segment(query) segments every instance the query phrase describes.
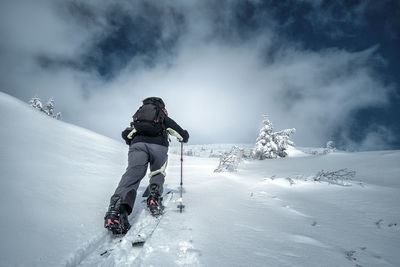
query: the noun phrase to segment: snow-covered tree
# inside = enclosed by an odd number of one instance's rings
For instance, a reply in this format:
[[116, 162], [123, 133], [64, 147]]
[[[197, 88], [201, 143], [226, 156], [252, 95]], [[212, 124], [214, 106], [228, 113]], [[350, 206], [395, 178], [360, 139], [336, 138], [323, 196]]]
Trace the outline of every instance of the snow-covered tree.
[[49, 99], [45, 106], [44, 107], [41, 100], [39, 97], [35, 96], [29, 102], [30, 105], [34, 108], [39, 110], [49, 116], [58, 120], [61, 119], [61, 112], [59, 112], [55, 114], [55, 110], [54, 99], [52, 98]]
[[337, 151], [336, 150], [335, 145], [334, 147], [334, 142], [332, 141], [328, 141], [325, 148], [324, 147], [322, 151], [315, 150], [310, 152], [312, 153], [310, 154], [317, 155], [322, 155], [327, 154], [333, 152]]
[[32, 98], [29, 102], [29, 103], [32, 107], [41, 111], [43, 111], [43, 105], [41, 99], [38, 97], [36, 96]]
[[274, 158], [285, 157], [287, 156], [286, 149], [290, 146], [294, 146], [294, 144], [289, 138], [291, 134], [295, 133], [295, 129], [286, 129], [281, 131], [275, 132], [273, 130], [273, 126], [269, 119], [267, 115], [264, 115], [263, 122], [264, 125], [260, 131], [258, 138], [257, 138], [255, 147], [252, 153], [252, 157], [258, 159]]
[[336, 147], [334, 146], [334, 142], [332, 141], [328, 141], [326, 145], [326, 149], [330, 152], [332, 152], [336, 151]]
[[54, 113], [54, 99], [52, 98], [50, 98], [45, 106], [44, 105], [43, 111], [49, 116], [53, 117]]

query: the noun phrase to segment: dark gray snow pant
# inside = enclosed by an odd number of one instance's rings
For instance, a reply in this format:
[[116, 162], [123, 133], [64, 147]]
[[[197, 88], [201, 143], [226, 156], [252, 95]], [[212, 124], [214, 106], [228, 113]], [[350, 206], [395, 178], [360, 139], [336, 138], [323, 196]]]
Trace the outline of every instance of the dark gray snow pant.
[[168, 147], [156, 144], [139, 142], [130, 145], [128, 156], [128, 166], [125, 173], [124, 173], [118, 186], [115, 191], [114, 196], [118, 195], [121, 199], [121, 204], [125, 204], [129, 206], [129, 215], [132, 211], [140, 182], [146, 174], [149, 162], [150, 164], [150, 182], [149, 186], [154, 184], [157, 185], [159, 194], [162, 195], [165, 178], [165, 171], [168, 157], [167, 153], [168, 151]]

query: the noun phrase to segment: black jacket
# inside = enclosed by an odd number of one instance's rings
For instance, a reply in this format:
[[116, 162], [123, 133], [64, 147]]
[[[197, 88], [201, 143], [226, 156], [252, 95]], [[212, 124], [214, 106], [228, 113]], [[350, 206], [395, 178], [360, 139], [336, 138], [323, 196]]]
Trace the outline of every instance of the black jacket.
[[[142, 142], [162, 145], [168, 147], [169, 145], [168, 135], [165, 131], [162, 135], [154, 136], [150, 136], [134, 134], [134, 135], [133, 139], [129, 139], [127, 138], [128, 134], [132, 131], [133, 128], [129, 127], [122, 132], [122, 137], [126, 142], [129, 145], [135, 143]], [[180, 127], [175, 121], [167, 116], [166, 116], [164, 121], [165, 125], [165, 129], [171, 128], [171, 129], [175, 130], [178, 134], [182, 136], [183, 140], [184, 143], [188, 142], [189, 137], [189, 133], [185, 130]]]

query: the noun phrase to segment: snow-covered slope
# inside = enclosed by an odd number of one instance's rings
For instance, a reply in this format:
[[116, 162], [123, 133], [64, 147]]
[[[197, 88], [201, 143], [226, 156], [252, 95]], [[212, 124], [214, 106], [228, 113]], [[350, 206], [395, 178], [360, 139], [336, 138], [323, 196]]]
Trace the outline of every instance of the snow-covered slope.
[[0, 266], [59, 266], [68, 259], [69, 255], [85, 242], [103, 230], [103, 217], [109, 198], [126, 166], [126, 149], [123, 144], [87, 130], [50, 118], [31, 108], [26, 104], [0, 92], [0, 139], [0, 205], [1, 209], [0, 232]]
[[[203, 252], [205, 265], [244, 266], [400, 266], [400, 257], [398, 253], [400, 241], [400, 212], [398, 204], [400, 200], [400, 169], [398, 165], [400, 155], [399, 151], [385, 151], [381, 152], [349, 153], [334, 153], [323, 156], [248, 162], [242, 165], [237, 174], [217, 174], [206, 183], [200, 181], [187, 197], [195, 203], [191, 209], [188, 224], [192, 225], [195, 244]], [[320, 169], [335, 170], [343, 168], [348, 168], [357, 172], [355, 179], [363, 181], [361, 186], [356, 182], [351, 186], [344, 187], [325, 183], [295, 180], [296, 177], [315, 175]], [[292, 177], [295, 183], [291, 185], [287, 177]], [[194, 201], [198, 198], [203, 198], [201, 203]]]
[[[126, 238], [119, 242], [110, 253], [100, 257], [106, 243], [113, 241], [103, 228], [103, 217], [109, 198], [126, 166], [126, 147], [122, 144], [78, 127], [51, 119], [28, 108], [25, 104], [0, 93], [1, 128], [0, 163], [1, 230], [0, 266], [254, 266], [400, 266], [399, 246], [400, 242], [400, 151], [385, 151], [354, 153], [336, 152], [325, 155], [312, 156], [296, 152], [292, 158], [242, 162], [237, 173], [213, 173], [218, 163], [218, 158], [184, 157], [184, 203], [186, 207], [182, 214], [176, 210], [176, 191], [166, 208], [166, 212], [152, 236], [142, 248], [133, 248]], [[319, 170], [332, 171], [345, 168], [357, 174], [343, 186], [311, 180]], [[177, 189], [179, 182], [179, 156], [170, 152], [166, 189]], [[139, 196], [131, 219], [133, 233], [151, 221]], [[206, 149], [216, 151], [222, 147], [217, 145]], [[140, 191], [148, 180], [144, 179]]]

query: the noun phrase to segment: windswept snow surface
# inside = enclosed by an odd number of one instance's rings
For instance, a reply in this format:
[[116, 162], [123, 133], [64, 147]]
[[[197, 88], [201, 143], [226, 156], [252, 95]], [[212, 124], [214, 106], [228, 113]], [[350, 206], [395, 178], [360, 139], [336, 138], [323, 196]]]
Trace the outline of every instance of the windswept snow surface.
[[103, 231], [103, 218], [109, 198], [126, 166], [126, 149], [123, 144], [87, 130], [53, 119], [31, 108], [26, 104], [0, 92], [0, 139], [0, 205], [1, 209], [0, 232], [0, 266], [61, 266], [75, 250], [89, 240]]
[[[174, 190], [172, 198], [167, 204], [166, 211], [155, 230], [143, 246], [132, 247], [130, 240], [138, 233], [154, 224], [139, 196], [131, 218], [132, 228], [123, 240], [113, 239], [103, 228], [103, 217], [108, 201], [126, 166], [126, 147], [120, 143], [75, 126], [54, 120], [28, 108], [25, 104], [0, 93], [1, 128], [0, 164], [1, 176], [0, 185], [1, 229], [0, 266], [296, 266], [400, 266], [399, 246], [400, 242], [400, 180], [400, 151], [385, 151], [354, 153], [335, 152], [324, 155], [310, 156], [294, 150], [291, 158], [257, 161], [243, 161], [236, 173], [213, 173], [218, 163], [218, 158], [184, 157], [184, 191], [183, 202], [186, 206], [182, 214], [176, 209], [180, 168], [179, 155], [171, 153], [167, 173], [166, 188]], [[344, 186], [307, 180], [321, 170], [333, 171], [346, 168], [355, 171], [357, 175]], [[114, 249], [100, 257], [106, 246]], [[145, 178], [140, 189], [148, 183]]]

